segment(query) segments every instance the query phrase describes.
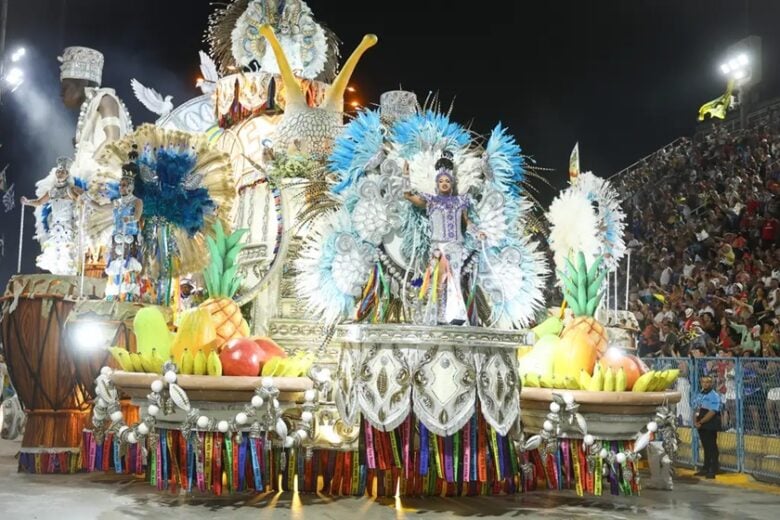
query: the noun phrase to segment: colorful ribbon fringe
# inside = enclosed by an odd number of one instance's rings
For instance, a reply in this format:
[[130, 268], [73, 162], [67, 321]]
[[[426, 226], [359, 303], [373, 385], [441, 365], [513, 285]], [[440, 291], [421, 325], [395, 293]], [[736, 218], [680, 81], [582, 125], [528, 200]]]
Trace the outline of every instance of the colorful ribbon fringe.
[[[250, 438], [246, 432], [238, 436], [211, 432], [193, 432], [187, 440], [177, 431], [158, 430], [154, 443], [147, 444], [148, 459], [144, 461], [140, 445], [121, 447], [109, 434], [102, 445], [95, 444], [91, 431], [84, 434], [84, 450], [72, 458], [78, 462], [57, 459], [53, 468], [79, 467], [87, 471], [112, 471], [137, 474], [145, 472], [151, 484], [160, 489], [196, 491], [217, 494], [250, 491], [281, 491], [322, 492], [334, 495], [370, 496], [462, 496], [508, 494], [536, 489], [540, 483], [550, 489], [573, 489], [580, 496], [586, 493], [600, 495], [605, 488], [615, 495], [637, 495], [639, 490], [634, 463], [610, 465], [599, 460], [589, 463], [580, 440], [560, 439], [557, 451], [544, 455], [539, 451], [518, 453], [511, 439], [497, 434], [477, 411], [462, 430], [449, 437], [436, 436], [411, 417], [393, 431], [380, 431], [365, 421], [359, 449], [352, 451], [283, 449], [262, 438]], [[41, 454], [32, 460], [27, 455], [19, 462], [26, 467], [48, 468], [52, 458]], [[614, 451], [631, 449], [631, 443], [603, 442], [603, 448]]]

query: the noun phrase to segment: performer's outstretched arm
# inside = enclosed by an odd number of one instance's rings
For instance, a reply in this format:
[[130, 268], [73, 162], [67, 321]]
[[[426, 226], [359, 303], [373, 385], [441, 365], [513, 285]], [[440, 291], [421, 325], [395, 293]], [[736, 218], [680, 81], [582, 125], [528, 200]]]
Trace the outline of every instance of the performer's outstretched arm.
[[47, 193], [39, 198], [35, 199], [29, 199], [26, 197], [21, 197], [21, 202], [23, 205], [27, 205], [31, 206], [36, 207], [46, 204], [49, 200], [49, 194]]
[[98, 158], [107, 144], [120, 138], [120, 127], [119, 112], [120, 108], [116, 100], [109, 96], [105, 95], [101, 100], [98, 108], [98, 112], [101, 118], [98, 122], [99, 127], [103, 130], [105, 137], [104, 141], [98, 146], [94, 154], [94, 158]]

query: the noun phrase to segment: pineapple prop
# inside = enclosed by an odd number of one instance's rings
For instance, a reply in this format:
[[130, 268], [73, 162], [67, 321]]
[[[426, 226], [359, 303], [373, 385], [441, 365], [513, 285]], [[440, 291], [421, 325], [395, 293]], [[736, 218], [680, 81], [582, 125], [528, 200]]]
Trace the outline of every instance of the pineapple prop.
[[242, 279], [236, 275], [238, 267], [236, 263], [238, 255], [243, 247], [240, 241], [247, 229], [240, 229], [226, 237], [221, 223], [218, 219], [214, 228], [216, 237], [207, 236], [207, 243], [210, 253], [210, 263], [204, 271], [204, 276], [209, 298], [199, 306], [210, 314], [217, 336], [216, 349], [220, 350], [231, 339], [249, 336], [249, 327], [233, 297], [240, 286]]
[[607, 335], [604, 326], [595, 319], [594, 315], [603, 295], [601, 289], [602, 284], [607, 271], [598, 272], [603, 258], [598, 256], [589, 269], [586, 264], [585, 255], [579, 251], [576, 266], [567, 258], [568, 275], [558, 271], [558, 275], [563, 283], [565, 298], [575, 317], [573, 321], [563, 329], [560, 341], [555, 350], [554, 361], [554, 372], [557, 377], [569, 376], [575, 380], [579, 379], [582, 369], [591, 375], [597, 358], [604, 354], [607, 347]]

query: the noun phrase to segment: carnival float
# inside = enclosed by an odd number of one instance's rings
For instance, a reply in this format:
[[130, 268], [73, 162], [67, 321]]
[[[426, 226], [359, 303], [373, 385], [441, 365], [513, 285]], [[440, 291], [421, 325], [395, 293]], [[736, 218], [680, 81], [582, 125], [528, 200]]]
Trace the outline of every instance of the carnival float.
[[[339, 39], [300, 1], [237, 0], [213, 13], [207, 33], [210, 53], [201, 52], [203, 95], [174, 108], [169, 99], [133, 79], [135, 95], [161, 118], [133, 130], [126, 109], [111, 89], [101, 88], [102, 54], [89, 48], [66, 48], [61, 75], [81, 110], [74, 158], [62, 160], [39, 185], [36, 214], [42, 251], [38, 266], [51, 274], [19, 274], [10, 280], [3, 302], [2, 334], [10, 376], [28, 416], [18, 470], [34, 473], [121, 472], [142, 476], [161, 491], [217, 494], [290, 490], [348, 495], [464, 495], [514, 493], [539, 489], [571, 489], [580, 494], [638, 494], [640, 460], [648, 445], [662, 446], [662, 471], [668, 471], [676, 447], [674, 371], [650, 372], [635, 356], [604, 294], [625, 252], [621, 204], [608, 181], [573, 167], [569, 183], [542, 217], [528, 186], [546, 171], [536, 167], [501, 123], [483, 138], [455, 121], [434, 97], [421, 101], [410, 91], [383, 93], [377, 106], [345, 119], [343, 95], [360, 59], [378, 40], [367, 34], [339, 70]], [[563, 305], [548, 308], [544, 292], [555, 284], [563, 295]]]

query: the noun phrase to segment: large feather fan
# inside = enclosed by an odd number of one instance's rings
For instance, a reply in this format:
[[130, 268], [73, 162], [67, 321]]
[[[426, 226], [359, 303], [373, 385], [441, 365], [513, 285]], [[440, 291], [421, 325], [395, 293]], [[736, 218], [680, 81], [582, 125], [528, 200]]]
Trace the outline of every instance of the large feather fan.
[[[99, 183], [116, 182], [121, 178], [122, 165], [128, 162], [128, 155], [135, 144], [140, 155], [138, 162], [141, 172], [140, 177], [135, 182], [135, 195], [142, 200], [145, 235], [162, 236], [169, 228], [175, 247], [173, 253], [177, 259], [172, 274], [200, 271], [207, 264], [208, 258], [205, 242], [205, 233], [213, 227], [215, 219], [228, 220], [234, 197], [232, 169], [229, 156], [210, 146], [205, 135], [163, 129], [150, 125], [143, 125], [133, 133], [109, 145], [100, 159], [101, 170], [94, 181]], [[88, 231], [90, 235], [104, 232], [106, 226], [112, 226], [109, 205], [106, 210], [91, 219]]]
[[521, 237], [508, 241], [506, 246], [485, 251], [479, 269], [479, 284], [488, 299], [491, 309], [491, 325], [500, 328], [525, 328], [532, 322], [536, 314], [545, 304], [543, 291], [549, 271], [539, 244], [526, 237]]
[[362, 242], [353, 228], [349, 213], [344, 208], [319, 218], [305, 240], [295, 264], [298, 275], [296, 279], [296, 289], [299, 296], [304, 302], [307, 310], [316, 318], [330, 325], [348, 317], [354, 310], [356, 299], [360, 296], [362, 287], [368, 278], [376, 257], [376, 250], [369, 244]]
[[568, 187], [554, 199], [549, 208], [547, 218], [550, 224], [550, 232], [548, 238], [550, 248], [554, 255], [554, 261], [557, 269], [563, 272], [567, 272], [565, 260], [569, 255], [580, 251], [585, 254], [587, 264], [590, 265], [599, 253], [601, 246], [597, 231], [598, 222], [593, 205], [586, 195], [580, 191]]
[[338, 176], [339, 182], [333, 189], [334, 193], [340, 193], [356, 183], [359, 178], [380, 167], [386, 156], [383, 145], [386, 129], [380, 119], [379, 112], [374, 110], [362, 110], [350, 123], [336, 139], [331, 153], [328, 159], [328, 168]]
[[266, 72], [279, 73], [275, 58], [266, 42], [256, 29], [263, 23], [273, 25], [293, 69], [303, 77], [329, 83], [336, 77], [339, 59], [339, 41], [334, 32], [315, 21], [311, 10], [305, 2], [298, 0], [282, 3], [280, 10], [278, 3], [265, 0], [234, 0], [210, 15], [206, 36], [211, 48], [211, 55], [215, 57], [223, 74], [227, 74], [236, 67], [250, 66], [254, 63], [259, 64]]
[[483, 171], [486, 181], [493, 185], [501, 192], [513, 198], [519, 197], [522, 191], [522, 184], [525, 179], [524, 159], [521, 153], [521, 149], [517, 144], [514, 137], [508, 133], [505, 127], [498, 123], [491, 133], [485, 148], [482, 159]]
[[624, 239], [625, 219], [618, 194], [609, 181], [599, 177], [590, 172], [584, 172], [579, 175], [571, 188], [576, 191], [585, 195], [594, 207], [597, 222], [598, 236], [600, 243], [600, 248], [597, 254], [604, 256], [604, 266], [611, 271], [616, 269], [626, 250]]

